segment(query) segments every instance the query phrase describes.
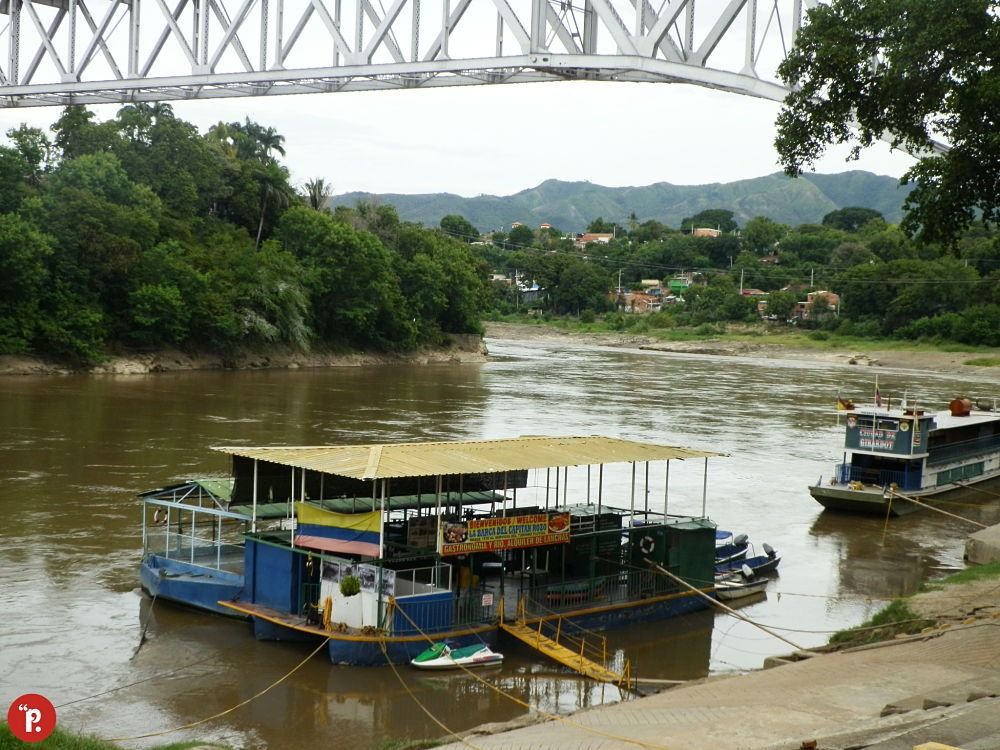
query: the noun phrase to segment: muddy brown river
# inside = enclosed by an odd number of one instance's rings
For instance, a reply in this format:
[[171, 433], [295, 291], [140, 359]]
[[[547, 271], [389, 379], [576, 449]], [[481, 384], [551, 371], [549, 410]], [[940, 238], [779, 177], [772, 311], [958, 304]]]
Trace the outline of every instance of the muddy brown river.
[[[309, 653], [300, 645], [256, 642], [247, 624], [151, 602], [137, 588], [141, 546], [137, 492], [228, 469], [225, 457], [209, 449], [220, 444], [289, 445], [498, 437], [537, 434], [603, 434], [713, 450], [729, 454], [709, 463], [708, 514], [720, 525], [774, 546], [784, 558], [765, 600], [741, 610], [805, 648], [825, 641], [830, 631], [861, 622], [891, 597], [913, 591], [921, 581], [961, 566], [966, 523], [926, 512], [891, 521], [825, 514], [807, 493], [807, 484], [829, 474], [841, 455], [842, 433], [832, 407], [838, 392], [863, 402], [874, 389], [874, 368], [634, 352], [564, 343], [488, 341], [493, 357], [488, 363], [276, 371], [167, 373], [144, 376], [9, 377], [0, 379], [0, 704], [28, 691], [45, 694], [58, 708], [60, 726], [113, 739], [164, 731], [163, 736], [123, 741], [132, 748], [200, 738], [242, 747], [305, 748], [377, 748], [397, 739], [439, 737], [445, 733], [413, 700], [453, 730], [520, 717], [531, 707], [563, 712], [620, 699], [617, 689], [589, 682], [511, 642], [500, 641], [507, 660], [501, 670], [484, 675], [502, 694], [463, 674], [428, 676], [401, 669], [337, 667], [319, 655], [265, 695], [217, 720], [184, 731], [168, 731], [232, 707], [276, 681]], [[758, 667], [767, 655], [789, 652], [789, 645], [730, 617], [707, 613], [608, 632], [608, 647], [624, 651], [641, 677], [680, 680]], [[933, 374], [878, 369], [881, 392], [897, 398], [905, 391], [938, 408], [958, 394], [983, 398], [1000, 396], [997, 386]], [[671, 465], [669, 511], [700, 513], [702, 466]], [[952, 508], [982, 522], [1000, 522], [1000, 504], [973, 496]], [[663, 508], [662, 488], [650, 492], [651, 508]], [[146, 642], [133, 658], [145, 622]]]

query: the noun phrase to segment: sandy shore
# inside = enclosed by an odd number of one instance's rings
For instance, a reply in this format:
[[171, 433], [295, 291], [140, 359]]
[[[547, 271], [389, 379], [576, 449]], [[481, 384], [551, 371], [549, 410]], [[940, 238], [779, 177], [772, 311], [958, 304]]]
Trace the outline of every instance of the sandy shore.
[[600, 333], [570, 332], [543, 325], [500, 323], [487, 323], [486, 337], [507, 340], [569, 340], [589, 345], [689, 354], [795, 360], [823, 365], [851, 365], [960, 374], [969, 373], [1000, 382], [1000, 367], [985, 367], [965, 365], [965, 361], [985, 355], [964, 352], [885, 350], [858, 352], [843, 350], [800, 348], [758, 341], [727, 341], [710, 339], [687, 342], [665, 342], [654, 337], [627, 333]]
[[106, 357], [105, 361], [90, 368], [74, 369], [63, 363], [32, 356], [0, 355], [0, 375], [65, 375], [79, 373], [123, 375], [136, 375], [173, 371], [231, 369], [289, 369], [323, 367], [346, 367], [370, 365], [481, 362], [486, 360], [488, 352], [479, 335], [452, 336], [452, 346], [445, 349], [429, 349], [399, 354], [372, 352], [341, 353], [317, 351], [306, 353], [278, 347], [231, 356], [214, 353], [183, 352], [178, 350], [162, 350], [144, 353], [134, 352]]

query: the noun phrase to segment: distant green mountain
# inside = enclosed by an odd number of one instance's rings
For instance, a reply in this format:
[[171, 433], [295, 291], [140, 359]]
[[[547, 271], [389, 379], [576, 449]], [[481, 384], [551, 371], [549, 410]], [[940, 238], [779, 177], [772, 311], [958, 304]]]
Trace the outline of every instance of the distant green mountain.
[[830, 211], [849, 206], [860, 206], [880, 211], [892, 224], [902, 219], [901, 205], [910, 188], [899, 187], [897, 179], [860, 170], [836, 174], [804, 174], [801, 178], [791, 179], [781, 173], [741, 181], [690, 186], [661, 183], [640, 187], [607, 187], [587, 182], [546, 181], [537, 186], [509, 196], [482, 195], [470, 198], [447, 193], [410, 195], [394, 194], [349, 193], [333, 197], [331, 204], [352, 206], [362, 200], [373, 200], [394, 205], [404, 220], [436, 227], [444, 215], [460, 214], [483, 231], [505, 228], [516, 220], [533, 227], [546, 222], [566, 232], [581, 232], [596, 217], [625, 224], [632, 212], [641, 221], [655, 219], [670, 226], [679, 227], [683, 219], [709, 208], [732, 209], [741, 225], [755, 216], [764, 216], [789, 225], [818, 222]]

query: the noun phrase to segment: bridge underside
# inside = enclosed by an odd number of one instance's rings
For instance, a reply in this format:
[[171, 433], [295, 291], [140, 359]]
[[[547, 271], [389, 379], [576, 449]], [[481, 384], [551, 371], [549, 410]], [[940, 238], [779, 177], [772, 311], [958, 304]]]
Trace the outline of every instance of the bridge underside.
[[381, 0], [236, 0], [230, 9], [218, 0], [157, 0], [0, 0], [0, 14], [7, 14], [7, 24], [0, 31], [0, 106], [21, 107], [423, 88], [578, 80], [690, 84], [778, 101], [787, 93], [773, 72], [794, 42], [806, 0], [663, 0], [657, 9], [647, 0], [393, 0], [387, 9]]
[[428, 69], [427, 64], [383, 66], [376, 74], [368, 67], [345, 67], [260, 73], [226, 74], [212, 76], [210, 81], [194, 81], [184, 76], [103, 82], [38, 85], [8, 89], [0, 106], [17, 107], [138, 102], [359, 91], [418, 89], [461, 86], [566, 81], [608, 81], [650, 83], [687, 83], [728, 92], [781, 101], [788, 91], [779, 85], [748, 76], [710, 69], [691, 69], [687, 66], [635, 57], [615, 56], [551, 56], [543, 63], [537, 55], [505, 59], [500, 67], [497, 60], [457, 60]]

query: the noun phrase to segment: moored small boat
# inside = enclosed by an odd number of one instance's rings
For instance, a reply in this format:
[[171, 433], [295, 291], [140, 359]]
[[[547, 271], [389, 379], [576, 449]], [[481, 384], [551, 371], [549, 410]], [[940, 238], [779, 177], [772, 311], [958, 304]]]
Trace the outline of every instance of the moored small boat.
[[494, 651], [485, 643], [452, 649], [445, 642], [437, 642], [409, 662], [413, 667], [424, 670], [442, 670], [490, 666], [497, 666], [503, 663], [503, 655]]
[[739, 570], [729, 575], [718, 578], [715, 583], [715, 593], [720, 600], [729, 601], [747, 598], [763, 592], [768, 584], [768, 579], [764, 577], [756, 577], [748, 565], [743, 565]]
[[769, 544], [765, 543], [763, 547], [766, 554], [752, 556], [720, 563], [716, 562], [715, 569], [717, 576], [739, 571], [748, 567], [754, 576], [762, 576], [775, 572], [780, 562], [781, 558]]
[[749, 540], [746, 534], [742, 534], [735, 535], [730, 531], [716, 529], [715, 564], [721, 564], [740, 560], [746, 556], [749, 549]]

